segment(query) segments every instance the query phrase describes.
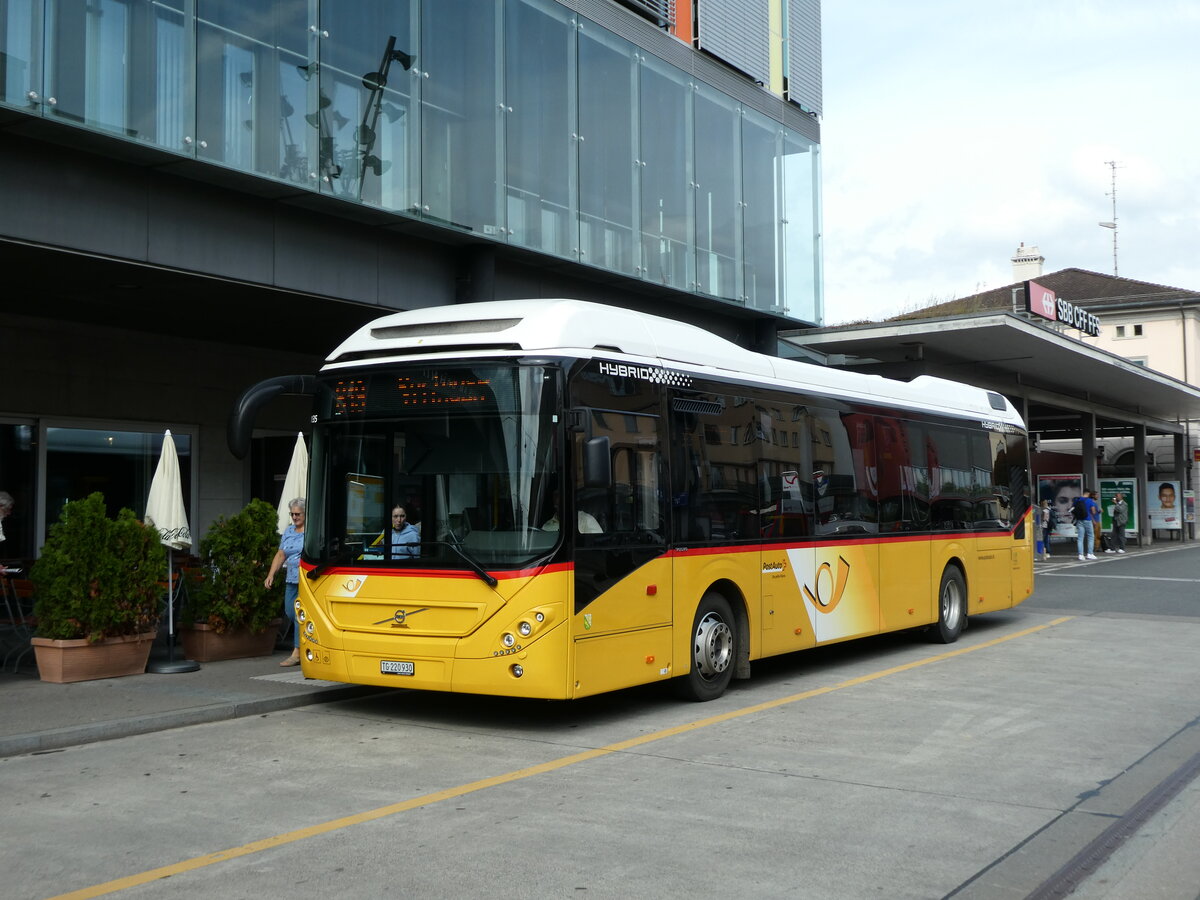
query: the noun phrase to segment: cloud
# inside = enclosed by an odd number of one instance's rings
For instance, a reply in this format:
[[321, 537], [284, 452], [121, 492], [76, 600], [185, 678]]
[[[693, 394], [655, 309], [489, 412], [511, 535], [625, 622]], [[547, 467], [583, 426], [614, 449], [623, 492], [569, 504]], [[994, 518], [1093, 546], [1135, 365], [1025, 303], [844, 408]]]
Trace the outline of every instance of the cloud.
[[1112, 218], [1110, 161], [1116, 161], [1119, 274], [1200, 290], [1200, 168], [1192, 161], [1200, 134], [1191, 94], [1200, 77], [1192, 39], [1200, 22], [1200, 6], [1153, 0], [1135, 6], [1110, 0], [1010, 3], [991, 12], [969, 4], [917, 0], [903, 5], [869, 1], [824, 7], [825, 100], [822, 127], [825, 311], [827, 323], [873, 318], [1012, 282], [1009, 259], [1020, 242], [1041, 247], [1048, 271], [1072, 267], [1111, 272], [1113, 232], [1096, 224]]

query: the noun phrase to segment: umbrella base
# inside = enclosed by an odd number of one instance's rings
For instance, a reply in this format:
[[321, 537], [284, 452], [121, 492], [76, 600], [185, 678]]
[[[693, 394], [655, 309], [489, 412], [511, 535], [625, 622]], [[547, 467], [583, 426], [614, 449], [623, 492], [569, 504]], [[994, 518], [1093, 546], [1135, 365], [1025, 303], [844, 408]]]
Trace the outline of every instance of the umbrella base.
[[186, 660], [156, 660], [149, 662], [146, 668], [146, 673], [159, 674], [172, 674], [198, 671], [201, 667], [197, 661]]

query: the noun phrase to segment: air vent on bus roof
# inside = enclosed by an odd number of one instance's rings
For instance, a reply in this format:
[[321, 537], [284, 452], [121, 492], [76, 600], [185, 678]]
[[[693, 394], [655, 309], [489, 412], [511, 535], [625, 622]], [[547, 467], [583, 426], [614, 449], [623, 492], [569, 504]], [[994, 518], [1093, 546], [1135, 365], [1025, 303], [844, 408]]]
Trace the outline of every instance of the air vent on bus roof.
[[993, 409], [1000, 411], [1005, 411], [1007, 408], [1007, 403], [1005, 398], [1001, 394], [990, 391], [987, 394], [990, 405]]
[[523, 321], [519, 318], [496, 319], [422, 323], [407, 325], [383, 326], [371, 329], [372, 337], [378, 339], [394, 339], [431, 336], [493, 333], [508, 329]]

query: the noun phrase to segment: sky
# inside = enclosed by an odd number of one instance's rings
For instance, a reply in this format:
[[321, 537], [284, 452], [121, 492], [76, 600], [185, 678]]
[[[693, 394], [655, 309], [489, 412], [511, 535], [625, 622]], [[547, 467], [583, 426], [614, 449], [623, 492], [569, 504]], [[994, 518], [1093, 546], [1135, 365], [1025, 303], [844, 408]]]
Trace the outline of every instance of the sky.
[[1200, 292], [1200, 0], [905, 0], [825, 0], [822, 4], [823, 110], [821, 121], [825, 325], [874, 320], [1013, 283], [1011, 259], [1020, 244], [1039, 247], [1047, 273], [1071, 267], [1113, 274], [1113, 232], [1097, 223], [1113, 220], [1111, 160], [1116, 162], [1117, 269], [1121, 276]]

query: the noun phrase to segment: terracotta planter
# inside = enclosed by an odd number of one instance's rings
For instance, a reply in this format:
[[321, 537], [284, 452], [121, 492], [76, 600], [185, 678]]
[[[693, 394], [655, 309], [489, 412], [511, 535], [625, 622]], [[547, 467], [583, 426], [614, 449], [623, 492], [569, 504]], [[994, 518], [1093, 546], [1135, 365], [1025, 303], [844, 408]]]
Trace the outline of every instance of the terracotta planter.
[[155, 635], [153, 631], [141, 635], [109, 638], [96, 643], [89, 643], [86, 639], [58, 640], [35, 637], [31, 639], [35, 654], [41, 680], [53, 683], [65, 683], [125, 676], [144, 673]]
[[274, 649], [279, 623], [278, 619], [264, 631], [253, 633], [245, 629], [237, 629], [218, 634], [210, 625], [199, 623], [186, 627], [179, 632], [186, 658], [199, 662], [206, 662], [272, 655]]

